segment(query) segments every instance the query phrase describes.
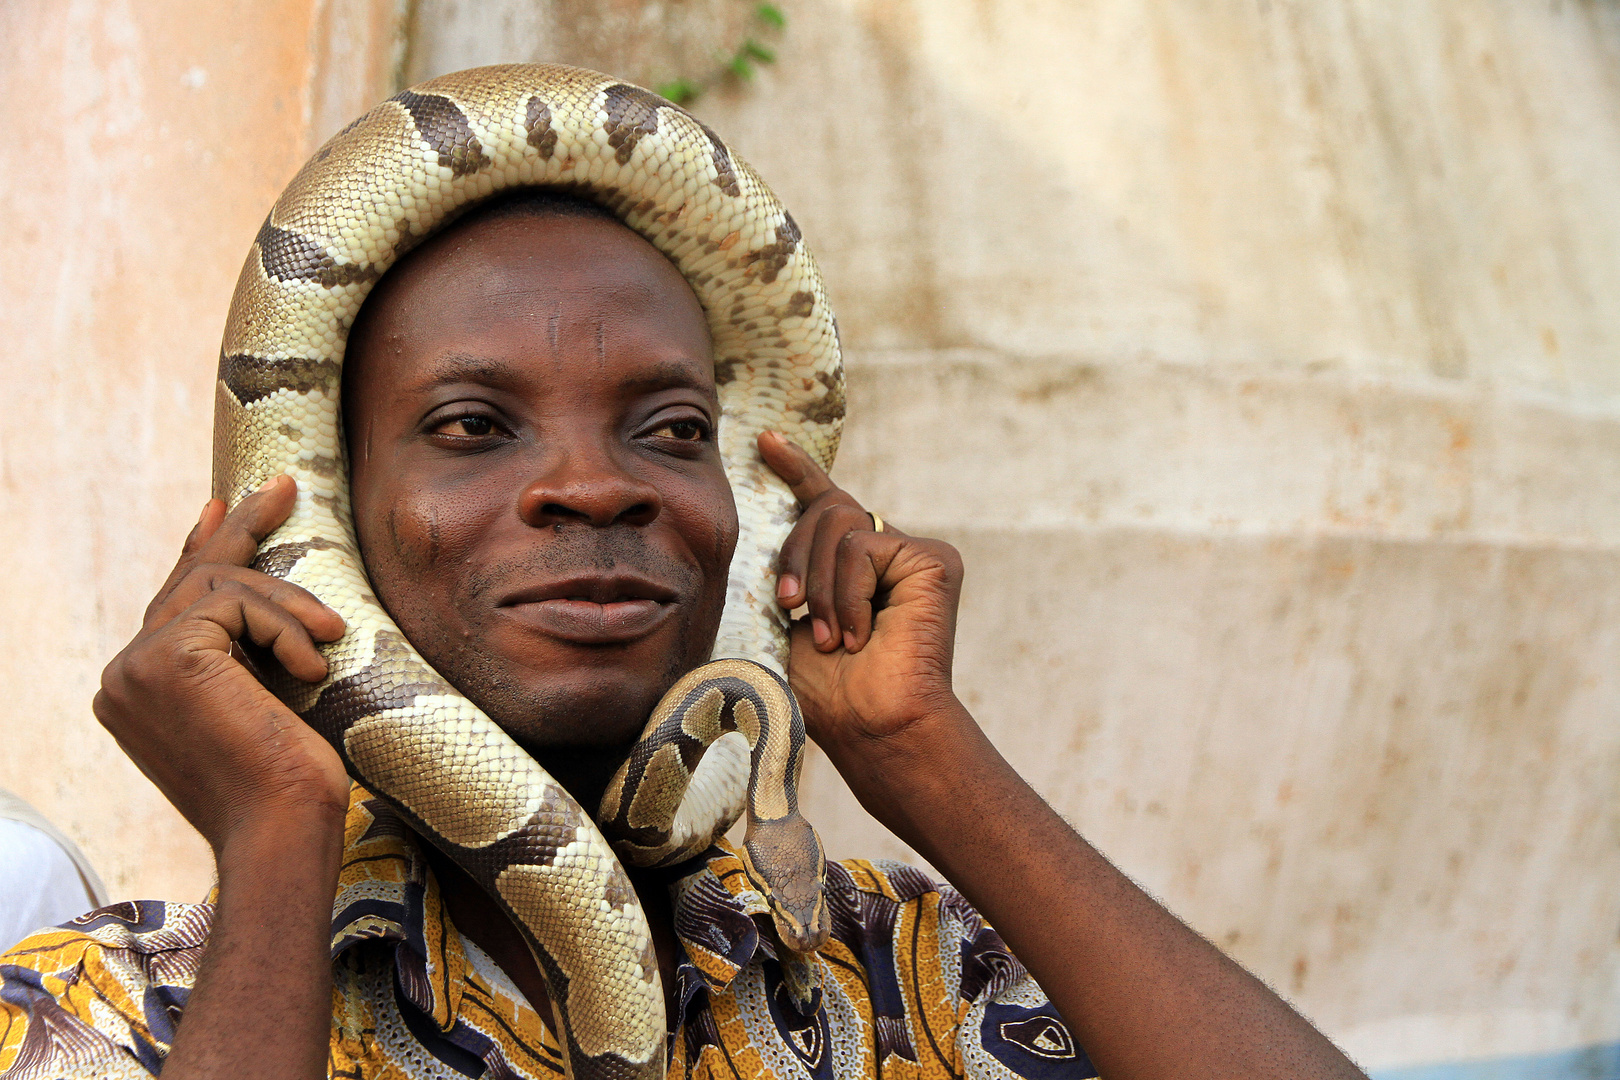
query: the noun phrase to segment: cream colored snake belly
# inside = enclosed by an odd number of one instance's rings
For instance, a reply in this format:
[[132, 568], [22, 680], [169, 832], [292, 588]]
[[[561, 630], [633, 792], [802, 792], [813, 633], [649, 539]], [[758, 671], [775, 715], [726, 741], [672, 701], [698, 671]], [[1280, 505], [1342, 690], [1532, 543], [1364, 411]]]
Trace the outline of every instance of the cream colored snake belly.
[[742, 524], [714, 661], [685, 676], [665, 697], [605, 798], [600, 817], [626, 859], [663, 865], [697, 854], [748, 809], [745, 865], [771, 904], [783, 942], [800, 950], [817, 946], [827, 933], [820, 842], [797, 812], [796, 786], [804, 740], [803, 723], [785, 681], [785, 617], [773, 600], [775, 558], [796, 514], [794, 499], [758, 458], [754, 438], [765, 428], [783, 431], [827, 467], [838, 445], [844, 399], [839, 343], [817, 268], [793, 219], [759, 178], [706, 125], [649, 91], [579, 68], [523, 65], [475, 69], [423, 83], [377, 106], [322, 147], [279, 198], [255, 240], [234, 294], [220, 358], [215, 435], [215, 494], [233, 505], [269, 477], [288, 472], [300, 485], [294, 514], [261, 547], [255, 566], [305, 587], [344, 616], [348, 633], [325, 649], [331, 672], [319, 686], [283, 680], [275, 688], [295, 711], [337, 747], [350, 770], [474, 876], [523, 930], [543, 974], [574, 1080], [661, 1076], [665, 1066], [665, 1009], [648, 925], [621, 863], [589, 814], [497, 726], [424, 662], [371, 594], [351, 525], [338, 390], [347, 333], [368, 291], [398, 257], [460, 211], [505, 189], [551, 185], [593, 199], [649, 240], [682, 271], [707, 311], [723, 415], [718, 437]]

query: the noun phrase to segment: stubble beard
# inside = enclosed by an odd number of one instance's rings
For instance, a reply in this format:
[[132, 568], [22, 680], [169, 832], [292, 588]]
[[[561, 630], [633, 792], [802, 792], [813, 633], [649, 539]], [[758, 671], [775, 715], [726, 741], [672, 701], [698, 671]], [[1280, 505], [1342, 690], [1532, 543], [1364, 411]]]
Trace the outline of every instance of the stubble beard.
[[[448, 627], [450, 620], [416, 590], [406, 589], [390, 608], [412, 643], [434, 669], [541, 763], [561, 755], [598, 755], [622, 762], [662, 696], [680, 677], [709, 658], [725, 597], [724, 582], [706, 582], [701, 568], [656, 550], [637, 529], [560, 529], [552, 541], [524, 555], [472, 571], [449, 603], [463, 615], [459, 634]], [[466, 624], [465, 612], [484, 620], [499, 618], [488, 598], [514, 581], [563, 578], [586, 571], [602, 572], [623, 569], [671, 585], [681, 599], [669, 648], [660, 658], [636, 660], [626, 656], [637, 644], [589, 646], [590, 657], [583, 666], [597, 668], [601, 676], [548, 683], [529, 670], [519, 673], [519, 661], [490, 651], [479, 626]], [[629, 664], [658, 665], [649, 678], [634, 670], [617, 675]]]

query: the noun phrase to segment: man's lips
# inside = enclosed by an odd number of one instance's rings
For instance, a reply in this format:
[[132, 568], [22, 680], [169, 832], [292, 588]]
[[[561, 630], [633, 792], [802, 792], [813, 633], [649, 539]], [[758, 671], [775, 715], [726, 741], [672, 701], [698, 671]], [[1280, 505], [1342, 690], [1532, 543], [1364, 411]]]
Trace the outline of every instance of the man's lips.
[[676, 592], [649, 579], [625, 576], [584, 577], [522, 588], [499, 600], [498, 609], [521, 624], [544, 635], [576, 643], [597, 645], [629, 642], [652, 633], [673, 612]]

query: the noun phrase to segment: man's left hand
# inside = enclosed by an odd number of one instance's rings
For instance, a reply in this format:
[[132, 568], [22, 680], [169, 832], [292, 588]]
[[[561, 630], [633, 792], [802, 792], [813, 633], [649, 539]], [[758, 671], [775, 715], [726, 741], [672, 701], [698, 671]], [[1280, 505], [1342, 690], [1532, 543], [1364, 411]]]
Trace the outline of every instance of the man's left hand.
[[954, 635], [963, 571], [958, 551], [942, 541], [908, 536], [887, 524], [877, 533], [872, 516], [848, 493], [839, 488], [805, 451], [775, 431], [761, 434], [757, 444], [764, 460], [790, 487], [803, 512], [781, 551], [777, 600], [789, 611], [805, 605], [809, 613], [793, 625], [789, 674], [811, 737], [831, 752], [899, 734], [928, 719], [959, 709], [952, 687]]

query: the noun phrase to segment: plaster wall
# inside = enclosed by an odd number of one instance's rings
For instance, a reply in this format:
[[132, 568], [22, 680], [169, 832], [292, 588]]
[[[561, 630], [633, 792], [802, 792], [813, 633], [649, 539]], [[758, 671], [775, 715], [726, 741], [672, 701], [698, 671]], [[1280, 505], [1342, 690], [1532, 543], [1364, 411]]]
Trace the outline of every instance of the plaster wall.
[[[1369, 1066], [1541, 1054], [1620, 1039], [1620, 816], [1615, 811], [1620, 683], [1620, 328], [1611, 299], [1620, 285], [1620, 11], [1607, 2], [1211, 3], [791, 0], [776, 65], [695, 105], [784, 196], [823, 265], [849, 354], [851, 418], [837, 476], [889, 518], [958, 543], [968, 562], [958, 686], [1005, 754], [1092, 840], [1184, 917], [1278, 987]], [[6, 410], [0, 412], [0, 540], [13, 619], [0, 626], [0, 679], [8, 689], [0, 778], [79, 837], [117, 895], [194, 896], [207, 885], [207, 853], [88, 717], [97, 672], [128, 636], [205, 494], [212, 362], [231, 282], [264, 209], [307, 151], [392, 85], [475, 64], [529, 58], [581, 63], [652, 83], [695, 72], [747, 30], [747, 6], [710, 0], [419, 0], [412, 6], [313, 0], [262, 7], [81, 1], [0, 5], [0, 81], [19, 109], [0, 188], [0, 229], [15, 239], [0, 272]], [[817, 758], [807, 770], [808, 806], [834, 854], [903, 856]]]

